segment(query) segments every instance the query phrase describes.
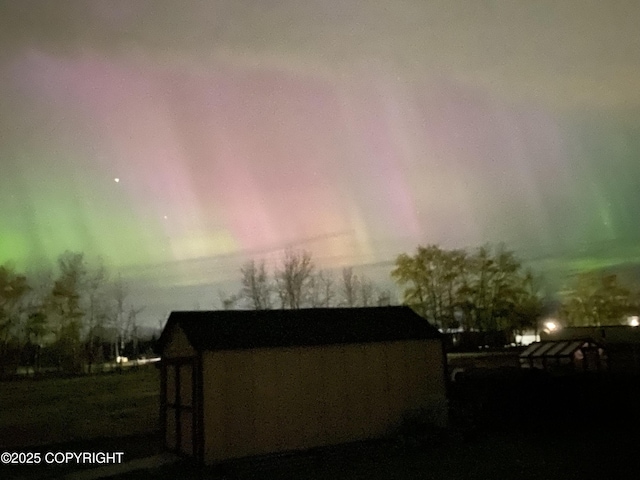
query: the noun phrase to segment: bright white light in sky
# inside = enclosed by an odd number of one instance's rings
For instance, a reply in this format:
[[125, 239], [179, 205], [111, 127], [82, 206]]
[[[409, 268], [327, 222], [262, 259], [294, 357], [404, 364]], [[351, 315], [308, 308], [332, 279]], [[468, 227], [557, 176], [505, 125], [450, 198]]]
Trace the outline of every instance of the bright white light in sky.
[[114, 177], [114, 181], [117, 183], [121, 182], [120, 181], [120, 180], [117, 176], [115, 179]]

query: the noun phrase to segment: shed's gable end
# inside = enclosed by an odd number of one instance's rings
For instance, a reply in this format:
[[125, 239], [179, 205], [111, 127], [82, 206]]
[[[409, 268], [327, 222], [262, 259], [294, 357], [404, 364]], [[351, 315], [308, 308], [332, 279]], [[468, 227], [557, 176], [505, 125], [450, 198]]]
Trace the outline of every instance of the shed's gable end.
[[183, 329], [177, 324], [172, 324], [166, 332], [163, 348], [163, 355], [168, 358], [192, 357], [196, 355], [196, 351], [189, 341], [189, 340]]

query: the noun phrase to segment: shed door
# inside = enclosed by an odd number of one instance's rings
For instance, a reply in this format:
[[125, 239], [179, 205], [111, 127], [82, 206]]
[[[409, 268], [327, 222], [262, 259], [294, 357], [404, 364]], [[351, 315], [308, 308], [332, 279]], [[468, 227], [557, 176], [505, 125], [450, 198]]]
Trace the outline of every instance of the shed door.
[[167, 449], [191, 456], [195, 456], [195, 437], [197, 429], [196, 402], [196, 362], [195, 358], [175, 360], [168, 360], [165, 369], [165, 442]]

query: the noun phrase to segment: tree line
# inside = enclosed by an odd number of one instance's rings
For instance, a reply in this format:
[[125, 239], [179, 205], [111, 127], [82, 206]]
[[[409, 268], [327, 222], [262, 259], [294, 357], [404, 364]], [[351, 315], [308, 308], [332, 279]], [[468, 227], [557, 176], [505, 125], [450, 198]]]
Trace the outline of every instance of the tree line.
[[[541, 314], [543, 303], [540, 293], [541, 280], [530, 271], [524, 269], [514, 253], [501, 246], [496, 247], [484, 246], [471, 253], [464, 250], [445, 250], [435, 245], [419, 247], [414, 255], [402, 254], [397, 257], [394, 268], [390, 273], [402, 292], [402, 303], [411, 307], [429, 322], [445, 332], [455, 330], [483, 332], [508, 331], [512, 333], [535, 327]], [[328, 307], [358, 307], [390, 305], [394, 294], [388, 289], [382, 289], [365, 276], [355, 274], [352, 267], [343, 267], [337, 279], [330, 271], [316, 269], [310, 251], [288, 249], [278, 264], [270, 271], [264, 261], [249, 260], [240, 269], [241, 290], [233, 295], [221, 295], [221, 303], [225, 309], [243, 308], [261, 310], [277, 308], [288, 309]]]
[[510, 333], [520, 333], [526, 330], [537, 332], [543, 313], [552, 316], [563, 326], [589, 326], [626, 324], [629, 318], [640, 315], [640, 289], [636, 284], [624, 282], [615, 274], [598, 271], [583, 272], [569, 277], [567, 285], [554, 295], [544, 295], [542, 290], [545, 283], [541, 276], [526, 268], [514, 252], [501, 245], [485, 245], [473, 251], [463, 250], [445, 250], [436, 245], [418, 246], [414, 255], [401, 254], [397, 258], [391, 275], [403, 290], [403, 301], [432, 323], [443, 330], [458, 329], [465, 331], [506, 331]]
[[[640, 289], [622, 283], [616, 275], [593, 272], [582, 273], [570, 279], [569, 284], [554, 296], [544, 295], [544, 279], [525, 266], [515, 253], [501, 244], [493, 245], [488, 244], [475, 249], [444, 249], [437, 245], [418, 246], [413, 255], [399, 254], [390, 275], [400, 289], [403, 304], [410, 306], [420, 315], [443, 331], [484, 332], [506, 332], [508, 338], [529, 331], [537, 332], [544, 313], [552, 315], [566, 326], [621, 324], [631, 315], [637, 315], [640, 310]], [[224, 309], [242, 308], [255, 309], [374, 306], [391, 304], [395, 295], [388, 289], [382, 289], [365, 276], [356, 275], [352, 267], [343, 268], [337, 278], [329, 271], [316, 269], [310, 252], [289, 249], [271, 272], [264, 261], [249, 260], [240, 269], [241, 291], [231, 296], [220, 295]]]
[[[18, 366], [30, 366], [35, 371], [45, 367], [71, 372], [90, 371], [123, 355], [150, 353], [151, 345], [139, 343], [137, 317], [142, 309], [133, 307], [128, 298], [128, 288], [121, 278], [110, 274], [103, 265], [90, 265], [83, 254], [67, 251], [58, 257], [55, 272], [40, 278], [29, 278], [8, 265], [0, 266], [0, 374], [13, 373]], [[413, 255], [399, 254], [390, 275], [400, 289], [403, 302], [444, 332], [507, 332], [507, 339], [526, 330], [536, 331], [551, 300], [542, 293], [543, 279], [526, 268], [514, 252], [501, 245], [486, 245], [471, 251], [462, 249], [447, 250], [436, 245], [418, 246]], [[337, 273], [317, 268], [309, 251], [287, 249], [278, 263], [269, 268], [265, 261], [249, 260], [240, 267], [241, 290], [231, 295], [219, 294], [223, 309], [280, 309], [383, 306], [397, 303], [391, 290], [381, 287], [364, 275], [355, 274], [353, 267], [346, 267]], [[565, 326], [620, 325], [640, 314], [640, 287], [622, 282], [618, 276], [599, 272], [587, 272], [574, 276], [556, 296], [555, 317]]]
[[347, 307], [361, 307], [391, 305], [392, 295], [389, 289], [379, 287], [365, 275], [357, 275], [351, 267], [344, 267], [338, 278], [329, 271], [317, 268], [312, 258], [312, 254], [305, 250], [286, 249], [280, 262], [270, 271], [265, 261], [250, 260], [240, 267], [241, 289], [236, 294], [228, 295], [220, 292], [221, 303], [224, 309], [243, 308], [247, 309], [264, 310], [276, 308], [283, 309]]
[[0, 374], [14, 373], [18, 366], [30, 366], [35, 373], [44, 368], [76, 373], [102, 367], [105, 362], [118, 360], [125, 346], [136, 353], [140, 350], [137, 340], [137, 327], [136, 318], [141, 309], [132, 307], [128, 300], [128, 288], [120, 277], [111, 277], [103, 265], [91, 266], [83, 254], [66, 251], [58, 257], [55, 272], [30, 279], [9, 265], [0, 266]]
[[391, 275], [403, 290], [404, 303], [411, 306], [414, 310], [443, 331], [457, 330], [482, 332], [507, 330], [520, 332], [534, 327], [542, 311], [543, 303], [540, 290], [542, 283], [530, 270], [524, 269], [521, 262], [514, 253], [503, 246], [483, 246], [472, 252], [460, 249], [446, 250], [436, 245], [419, 246], [414, 255], [401, 254], [397, 258]]
[[635, 317], [637, 322], [637, 318], [640, 313], [640, 288], [631, 282], [624, 282], [616, 274], [591, 271], [575, 275], [567, 286], [561, 290], [560, 294], [563, 301], [558, 312], [558, 317], [565, 326], [589, 326], [612, 325], [629, 323], [629, 319]]

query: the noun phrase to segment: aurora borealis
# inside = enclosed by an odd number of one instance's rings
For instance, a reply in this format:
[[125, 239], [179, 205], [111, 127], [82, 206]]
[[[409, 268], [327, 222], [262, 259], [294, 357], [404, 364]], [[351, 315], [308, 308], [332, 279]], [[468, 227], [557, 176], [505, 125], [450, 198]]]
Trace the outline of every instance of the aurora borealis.
[[208, 306], [216, 299], [212, 286], [235, 281], [243, 259], [274, 254], [287, 245], [309, 248], [320, 267], [376, 265], [428, 242], [452, 248], [504, 241], [523, 257], [552, 270], [640, 264], [640, 51], [640, 3], [633, 1], [598, 2], [584, 1], [383, 2], [337, 1], [274, 2], [228, 1], [195, 2], [103, 0], [99, 1], [35, 2], [17, 0], [0, 3], [0, 263], [11, 260], [23, 269], [50, 264], [64, 249], [82, 251], [128, 276], [147, 305], [150, 318], [160, 309]]

